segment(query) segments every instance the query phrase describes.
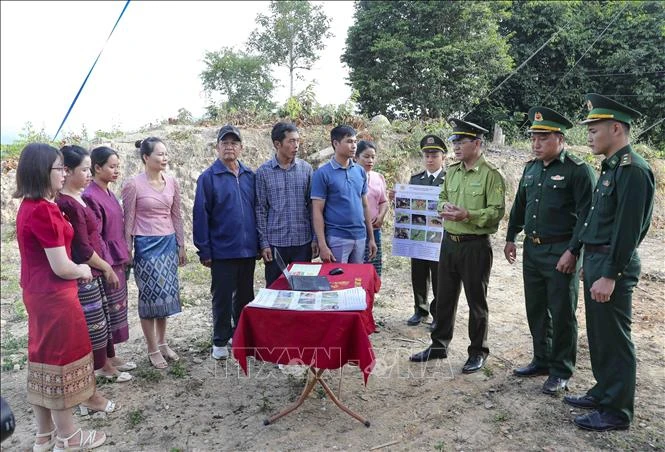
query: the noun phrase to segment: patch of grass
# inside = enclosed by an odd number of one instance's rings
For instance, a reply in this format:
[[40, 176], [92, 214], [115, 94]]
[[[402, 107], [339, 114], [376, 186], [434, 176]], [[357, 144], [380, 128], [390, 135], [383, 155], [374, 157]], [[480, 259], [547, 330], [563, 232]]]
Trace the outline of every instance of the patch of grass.
[[21, 336], [17, 337], [13, 335], [10, 331], [5, 331], [2, 336], [2, 340], [0, 344], [0, 347], [4, 355], [23, 351], [27, 348], [27, 343], [28, 341], [27, 336]]
[[167, 134], [167, 139], [175, 141], [187, 141], [195, 134], [196, 130], [191, 128], [189, 129], [179, 130], [175, 130]]
[[205, 339], [201, 339], [197, 340], [194, 344], [194, 347], [196, 351], [196, 353], [209, 353], [212, 347], [212, 341], [209, 337]]
[[130, 428], [134, 428], [146, 420], [146, 417], [141, 409], [137, 409], [130, 411], [128, 414], [128, 421]]
[[13, 320], [19, 321], [23, 321], [27, 320], [27, 314], [24, 303], [23, 304], [22, 300], [18, 300], [14, 302], [13, 306], [14, 316]]
[[188, 376], [189, 372], [186, 366], [181, 359], [173, 363], [170, 367], [168, 373], [176, 378], [184, 378]]
[[138, 378], [147, 382], [155, 383], [161, 381], [165, 376], [158, 370], [152, 367], [153, 366], [149, 364], [144, 366], [140, 366], [133, 371], [133, 375]]
[[494, 422], [501, 423], [507, 421], [509, 417], [507, 413], [505, 412], [497, 412], [494, 417], [493, 420]]
[[440, 451], [445, 451], [445, 444], [443, 441], [439, 441], [434, 447], [435, 450]]
[[489, 366], [485, 365], [482, 369], [483, 374], [488, 378], [490, 378], [494, 376], [494, 372], [491, 366]]

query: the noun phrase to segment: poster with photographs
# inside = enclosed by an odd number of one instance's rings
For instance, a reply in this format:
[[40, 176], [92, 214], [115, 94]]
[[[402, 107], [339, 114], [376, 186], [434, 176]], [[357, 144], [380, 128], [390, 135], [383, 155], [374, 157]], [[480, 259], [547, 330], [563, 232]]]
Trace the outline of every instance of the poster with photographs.
[[392, 243], [392, 255], [415, 258], [438, 262], [443, 230], [443, 219], [438, 216], [437, 205], [440, 190], [440, 186], [427, 186], [403, 184], [397, 184], [395, 188], [395, 212], [394, 231]]

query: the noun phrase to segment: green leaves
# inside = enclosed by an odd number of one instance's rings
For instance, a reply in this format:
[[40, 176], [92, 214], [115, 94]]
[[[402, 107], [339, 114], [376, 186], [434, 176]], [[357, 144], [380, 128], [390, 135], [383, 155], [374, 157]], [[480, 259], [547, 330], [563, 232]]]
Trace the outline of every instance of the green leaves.
[[227, 97], [226, 103], [227, 109], [259, 111], [272, 108], [271, 98], [275, 81], [270, 72], [268, 65], [263, 57], [248, 55], [242, 52], [237, 52], [228, 48], [215, 52], [206, 52], [204, 59], [205, 68], [200, 75], [204, 89], [209, 94], [217, 92]]

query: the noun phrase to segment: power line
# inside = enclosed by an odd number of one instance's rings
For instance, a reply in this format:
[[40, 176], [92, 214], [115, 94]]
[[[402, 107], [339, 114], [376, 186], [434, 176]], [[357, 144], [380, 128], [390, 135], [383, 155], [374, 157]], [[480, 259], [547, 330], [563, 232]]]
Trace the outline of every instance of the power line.
[[643, 134], [647, 131], [656, 126], [664, 121], [665, 121], [665, 117], [662, 118], [652, 125], [641, 131], [636, 137], [637, 138]]

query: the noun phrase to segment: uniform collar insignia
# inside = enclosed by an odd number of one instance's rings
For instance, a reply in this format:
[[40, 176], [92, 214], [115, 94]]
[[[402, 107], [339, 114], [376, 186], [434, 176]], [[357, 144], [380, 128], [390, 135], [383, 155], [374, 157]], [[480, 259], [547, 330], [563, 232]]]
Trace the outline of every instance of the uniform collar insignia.
[[610, 181], [608, 179], [604, 179], [606, 180], [603, 180], [602, 184], [604, 185], [602, 186], [608, 187], [610, 185]]
[[561, 181], [565, 179], [565, 177], [561, 175], [553, 175], [555, 176], [551, 176], [551, 179], [555, 181]]

